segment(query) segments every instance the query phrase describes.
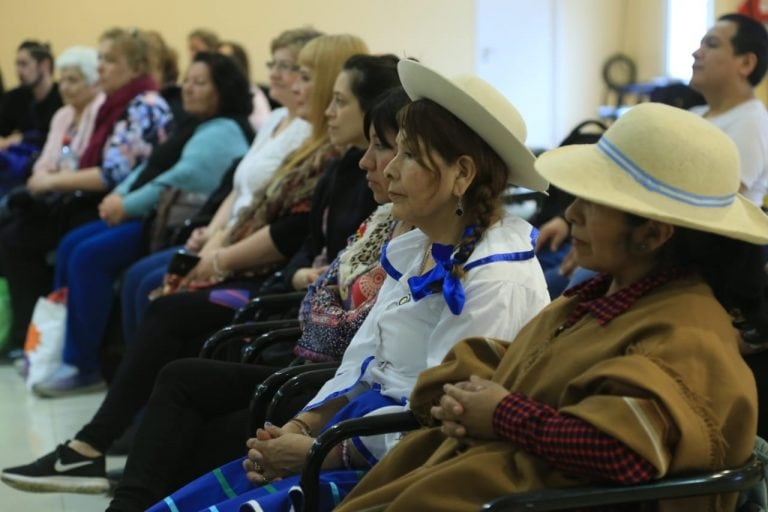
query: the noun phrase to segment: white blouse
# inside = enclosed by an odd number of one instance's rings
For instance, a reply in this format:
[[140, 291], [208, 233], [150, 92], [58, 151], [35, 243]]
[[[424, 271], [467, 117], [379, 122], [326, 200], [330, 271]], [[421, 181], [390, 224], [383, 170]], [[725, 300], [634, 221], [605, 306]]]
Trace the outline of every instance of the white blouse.
[[235, 195], [229, 218], [228, 225], [232, 225], [235, 221], [240, 210], [250, 204], [254, 195], [264, 187], [288, 155], [300, 147], [311, 134], [311, 125], [302, 119], [294, 118], [286, 128], [276, 136], [273, 136], [274, 131], [288, 114], [288, 110], [283, 107], [272, 112], [260, 129], [252, 145], [236, 169], [233, 180], [233, 188]]
[[[543, 274], [537, 259], [533, 257], [520, 261], [495, 261], [484, 263], [467, 270], [462, 280], [466, 298], [463, 309], [459, 315], [452, 314], [440, 291], [414, 301], [407, 280], [419, 274], [429, 239], [420, 231], [414, 230], [393, 240], [383, 251], [382, 262], [389, 275], [379, 292], [376, 303], [350, 344], [334, 377], [326, 383], [305, 409], [311, 409], [335, 397], [343, 395], [351, 399], [375, 385], [381, 386], [381, 393], [399, 403], [401, 407], [386, 407], [370, 414], [393, 412], [407, 407], [409, 397], [420, 371], [439, 364], [455, 343], [466, 337], [481, 336], [512, 340], [521, 328], [550, 301]], [[507, 214], [486, 231], [465, 265], [495, 255], [534, 251], [533, 228], [524, 220]], [[366, 438], [366, 448], [378, 458], [386, 452], [390, 443], [373, 442], [375, 438]]]

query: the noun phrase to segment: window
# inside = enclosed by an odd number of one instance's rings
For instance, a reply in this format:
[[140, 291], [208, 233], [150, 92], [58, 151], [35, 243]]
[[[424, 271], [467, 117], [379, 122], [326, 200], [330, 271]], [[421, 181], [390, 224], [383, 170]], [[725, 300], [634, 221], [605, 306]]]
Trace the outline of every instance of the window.
[[698, 47], [702, 37], [713, 23], [713, 0], [666, 0], [666, 41], [665, 70], [668, 77], [679, 79], [687, 83], [691, 76], [692, 54]]

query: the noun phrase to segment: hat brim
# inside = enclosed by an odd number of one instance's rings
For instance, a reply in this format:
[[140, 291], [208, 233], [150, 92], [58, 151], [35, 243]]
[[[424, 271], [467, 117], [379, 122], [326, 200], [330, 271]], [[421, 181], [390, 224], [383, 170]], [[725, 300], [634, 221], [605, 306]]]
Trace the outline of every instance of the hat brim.
[[538, 191], [546, 191], [548, 184], [534, 169], [535, 155], [482, 104], [450, 80], [420, 63], [408, 60], [401, 60], [397, 66], [402, 85], [411, 100], [428, 99], [443, 107], [461, 120], [483, 139], [499, 156], [507, 165], [510, 171], [508, 183]]
[[685, 204], [644, 188], [628, 174], [624, 172], [593, 144], [567, 146], [546, 152], [537, 159], [535, 166], [539, 173], [557, 187], [579, 198], [640, 216], [696, 230], [705, 231], [759, 245], [768, 243], [768, 217], [761, 209], [739, 194], [729, 206], [716, 208], [703, 208]]

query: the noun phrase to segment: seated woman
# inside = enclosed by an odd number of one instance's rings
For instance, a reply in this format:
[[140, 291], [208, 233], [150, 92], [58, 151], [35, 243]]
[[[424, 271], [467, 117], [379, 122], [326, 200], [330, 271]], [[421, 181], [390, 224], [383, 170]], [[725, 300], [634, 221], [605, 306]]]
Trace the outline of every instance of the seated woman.
[[[386, 277], [386, 273], [379, 263], [383, 244], [389, 240], [412, 229], [413, 225], [395, 220], [391, 213], [392, 207], [387, 190], [388, 183], [383, 171], [395, 155], [395, 139], [398, 128], [396, 113], [411, 100], [400, 86], [385, 93], [366, 115], [364, 119], [364, 130], [369, 142], [368, 148], [360, 162], [360, 167], [366, 171], [366, 179], [376, 201], [381, 205], [357, 230], [349, 245], [308, 288], [299, 313], [302, 329], [302, 334], [294, 350], [295, 354], [308, 361], [318, 362], [340, 360], [351, 339], [367, 316]], [[293, 281], [299, 280], [295, 273]]]
[[101, 202], [98, 209], [102, 220], [85, 224], [64, 236], [57, 251], [54, 289], [68, 287], [67, 304], [67, 320], [62, 364], [48, 379], [33, 386], [33, 391], [40, 396], [55, 397], [87, 392], [104, 387], [99, 361], [99, 348], [103, 339], [112, 307], [115, 281], [125, 268], [140, 257], [144, 250], [145, 218], [156, 205], [164, 189], [174, 188], [184, 192], [207, 195], [215, 188], [232, 161], [245, 153], [254, 134], [247, 118], [251, 108], [249, 85], [245, 77], [230, 58], [216, 53], [198, 52], [188, 70], [183, 85], [185, 121], [141, 164]]
[[[74, 439], [32, 464], [3, 470], [4, 481], [25, 490], [46, 491], [104, 492], [108, 487], [104, 466], [104, 452], [128, 427], [151, 393], [157, 374], [165, 364], [175, 359], [197, 355], [206, 337], [231, 321], [234, 312], [225, 299], [244, 295], [260, 286], [262, 278], [298, 250], [308, 231], [312, 193], [318, 181], [339, 152], [329, 143], [323, 110], [331, 102], [333, 83], [347, 57], [367, 51], [364, 41], [349, 35], [327, 35], [315, 38], [302, 49], [298, 59], [302, 66], [298, 89], [298, 113], [313, 124], [313, 135], [283, 163], [263, 192], [258, 193], [254, 204], [244, 209], [226, 237], [230, 244], [216, 251], [231, 250], [238, 258], [240, 272], [225, 281], [221, 266], [228, 262], [219, 251], [203, 256], [197, 270], [197, 280], [209, 286], [191, 289], [155, 299], [150, 305], [97, 413], [76, 435]], [[64, 481], [59, 478], [62, 474], [53, 468], [59, 460], [95, 461], [83, 470], [75, 463]]]
[[[183, 359], [168, 364], [160, 373], [136, 433], [123, 476], [115, 492], [109, 511], [143, 510], [182, 485], [241, 454], [246, 441], [253, 433], [247, 431], [248, 407], [254, 388], [275, 371], [275, 367], [263, 364], [244, 364], [198, 359]], [[349, 246], [331, 263], [330, 270], [311, 286], [304, 301], [309, 305], [302, 316], [304, 333], [299, 344], [306, 361], [313, 362], [339, 358], [354, 333], [370, 311], [384, 274], [378, 263], [381, 247], [388, 238], [409, 230], [410, 226], [404, 226], [393, 221], [388, 204], [383, 206], [357, 230], [368, 235], [352, 237]], [[360, 164], [368, 170], [365, 175], [357, 171], [370, 185], [377, 203], [389, 203], [383, 169], [395, 154], [393, 148], [397, 126], [395, 114], [409, 99], [399, 86], [387, 94], [367, 112], [365, 126], [370, 126], [371, 144]], [[365, 74], [366, 91], [379, 88], [393, 78], [385, 76], [388, 67], [393, 71], [394, 65], [383, 58], [368, 56], [373, 63], [380, 62], [378, 72]], [[377, 137], [374, 124], [383, 135]], [[364, 98], [360, 106], [371, 98]], [[364, 57], [352, 57], [358, 61]]]
[[[8, 279], [13, 315], [10, 347], [19, 347], [23, 343], [34, 305], [39, 297], [51, 290], [52, 272], [47, 260], [48, 252], [54, 250], [62, 235], [77, 226], [98, 218], [97, 206], [103, 193], [110, 190], [128, 176], [131, 170], [147, 159], [153, 147], [164, 139], [172, 118], [166, 102], [156, 92], [157, 86], [148, 74], [154, 58], [143, 32], [116, 28], [104, 32], [99, 41], [99, 84], [107, 97], [98, 112], [91, 137], [80, 159], [77, 172], [59, 173], [34, 173], [27, 183], [27, 189], [38, 197], [29, 207], [16, 212], [0, 226], [0, 273]], [[71, 194], [77, 190], [86, 194]]]
[[[237, 219], [241, 210], [248, 205], [256, 193], [262, 191], [271, 177], [288, 155], [300, 147], [311, 134], [312, 126], [297, 115], [298, 104], [296, 95], [292, 91], [293, 84], [298, 78], [298, 54], [305, 44], [321, 34], [313, 29], [299, 28], [284, 31], [271, 41], [272, 62], [276, 63], [270, 73], [270, 97], [284, 106], [272, 112], [250, 148], [235, 170], [231, 192], [221, 204], [208, 225], [196, 229], [188, 240], [185, 248], [188, 252], [197, 253], [210, 236], [231, 227]], [[174, 254], [184, 247], [174, 247], [148, 256], [131, 267], [124, 275], [121, 290], [122, 322], [125, 341], [132, 340], [148, 303], [150, 293], [161, 285], [168, 265]]]
[[94, 49], [85, 47], [72, 47], [65, 50], [56, 60], [56, 68], [59, 74], [59, 91], [65, 104], [53, 116], [43, 150], [33, 166], [33, 173], [55, 173], [61, 170], [75, 170], [93, 132], [96, 115], [105, 98], [104, 94], [99, 92], [97, 67], [98, 61], [97, 53]]
[[[210, 505], [223, 512], [237, 510], [248, 500], [255, 500], [254, 510], [284, 509], [315, 436], [329, 426], [346, 419], [406, 409], [418, 372], [438, 363], [453, 345], [457, 334], [516, 332], [549, 301], [542, 271], [533, 253], [534, 232], [528, 223], [503, 212], [499, 199], [508, 182], [540, 191], [547, 183], [533, 171], [533, 156], [524, 146], [525, 124], [515, 108], [496, 90], [475, 76], [466, 76], [452, 82], [414, 61], [400, 61], [398, 68], [403, 86], [413, 101], [401, 111], [396, 155], [386, 168], [393, 216], [418, 228], [392, 240], [382, 252], [381, 262], [388, 275], [369, 314], [345, 352], [338, 371], [299, 414], [280, 427], [265, 424], [248, 443], [249, 455], [223, 466], [154, 505], [149, 511], [198, 510]], [[362, 471], [374, 464], [397, 440], [398, 435], [357, 438], [332, 452], [325, 462], [326, 510], [353, 486]]]
[[[632, 484], [683, 473], [718, 470], [743, 464], [752, 454], [756, 425], [755, 383], [739, 353], [738, 336], [727, 310], [737, 306], [747, 318], [766, 314], [763, 293], [766, 278], [759, 244], [768, 243], [768, 218], [740, 194], [738, 152], [727, 136], [707, 122], [681, 109], [650, 103], [634, 107], [612, 125], [597, 145], [575, 145], [547, 152], [536, 163], [537, 170], [554, 185], [577, 197], [566, 211], [578, 264], [602, 274], [568, 291], [531, 321], [501, 355], [488, 349], [488, 339], [462, 340], [441, 364], [422, 374], [412, 396], [412, 411], [430, 429], [409, 434], [349, 495], [337, 511], [382, 510], [415, 510], [476, 511], [486, 501], [501, 495], [532, 490], [603, 483]], [[659, 510], [734, 510], [735, 494], [660, 503]]]

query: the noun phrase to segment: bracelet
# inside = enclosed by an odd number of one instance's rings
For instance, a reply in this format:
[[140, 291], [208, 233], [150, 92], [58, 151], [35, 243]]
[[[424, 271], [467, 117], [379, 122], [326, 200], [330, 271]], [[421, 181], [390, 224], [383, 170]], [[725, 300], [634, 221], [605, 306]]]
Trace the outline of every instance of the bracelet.
[[222, 269], [220, 265], [219, 258], [220, 253], [221, 249], [215, 252], [213, 256], [212, 264], [213, 268], [215, 274], [222, 279], [226, 278], [230, 273], [230, 272]]
[[310, 437], [312, 437], [311, 429], [310, 428], [308, 424], [304, 421], [297, 417], [294, 417], [289, 420], [289, 422], [293, 422], [297, 424], [300, 428], [303, 435]]

